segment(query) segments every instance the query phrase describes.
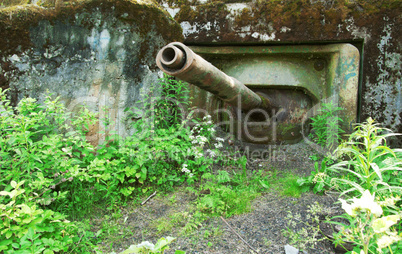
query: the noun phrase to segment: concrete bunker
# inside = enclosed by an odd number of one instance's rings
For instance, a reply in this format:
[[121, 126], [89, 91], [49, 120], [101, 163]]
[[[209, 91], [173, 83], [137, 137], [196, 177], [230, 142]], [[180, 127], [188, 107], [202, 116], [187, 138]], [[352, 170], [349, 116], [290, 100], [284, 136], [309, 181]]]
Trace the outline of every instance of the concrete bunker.
[[192, 46], [191, 49], [180, 43], [171, 43], [160, 50], [157, 57], [157, 66], [166, 73], [195, 85], [190, 88], [193, 96], [192, 105], [213, 116], [214, 121], [219, 125], [242, 140], [254, 143], [294, 143], [300, 141], [303, 137], [303, 125], [308, 118], [316, 114], [320, 102], [331, 102], [345, 109], [341, 115], [343, 120], [342, 127], [349, 133], [352, 129], [352, 124], [356, 122], [358, 109], [358, 84], [360, 55], [358, 49], [352, 45], [347, 43], [320, 45], [311, 45], [295, 46], [291, 45], [273, 46]]

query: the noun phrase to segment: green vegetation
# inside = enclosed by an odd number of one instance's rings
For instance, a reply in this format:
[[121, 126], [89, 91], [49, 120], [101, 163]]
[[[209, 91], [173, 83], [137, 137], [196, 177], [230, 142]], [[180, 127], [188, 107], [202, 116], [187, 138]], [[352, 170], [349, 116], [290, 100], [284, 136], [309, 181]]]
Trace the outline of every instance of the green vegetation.
[[[91, 232], [77, 232], [73, 223], [63, 221], [67, 217], [74, 220], [82, 218], [91, 212], [99, 204], [112, 210], [119, 205], [126, 203], [131, 197], [144, 193], [148, 193], [156, 188], [167, 189], [185, 182], [192, 183], [205, 172], [209, 171], [215, 159], [202, 156], [203, 148], [214, 132], [211, 122], [195, 123], [196, 127], [192, 129], [185, 124], [187, 120], [170, 104], [174, 102], [170, 96], [174, 85], [175, 98], [183, 99], [186, 92], [182, 83], [166, 78], [161, 83], [166, 88], [159, 98], [150, 98], [145, 103], [145, 108], [150, 108], [154, 102], [157, 110], [145, 110], [143, 118], [132, 124], [137, 133], [124, 139], [108, 131], [109, 121], [104, 120], [105, 129], [108, 134], [105, 142], [97, 147], [93, 147], [85, 138], [88, 127], [96, 121], [95, 115], [84, 109], [75, 116], [71, 115], [57, 99], [53, 100], [48, 96], [42, 105], [30, 98], [22, 99], [16, 108], [11, 107], [4, 90], [0, 92], [0, 155], [1, 159], [0, 168], [1, 178], [0, 183], [2, 216], [10, 219], [1, 224], [2, 237], [0, 247], [5, 253], [34, 248], [36, 252], [50, 244], [48, 240], [56, 241], [54, 251], [74, 250], [83, 253], [95, 243], [75, 240], [91, 236]], [[31, 240], [32, 246], [20, 241], [19, 238]], [[56, 231], [54, 221], [60, 221]]]
[[285, 196], [296, 197], [300, 197], [304, 190], [298, 183], [298, 181], [299, 177], [293, 174], [289, 173], [285, 173], [284, 177], [278, 178], [277, 179], [278, 184], [279, 182], [279, 187], [281, 190], [281, 194]]
[[268, 188], [268, 179], [262, 175], [262, 172], [256, 173], [248, 178], [236, 173], [231, 177], [228, 172], [219, 170], [216, 175], [209, 173], [204, 174], [202, 178], [203, 182], [199, 189], [200, 193], [208, 193], [204, 195], [198, 195], [197, 203], [197, 210], [207, 214], [210, 214], [216, 216], [224, 216], [229, 217], [233, 215], [245, 213], [251, 210], [251, 202], [263, 192], [265, 188]]
[[[321, 214], [325, 213], [325, 208], [317, 202], [311, 205], [308, 205], [308, 213], [304, 219], [300, 213], [293, 214], [293, 213], [289, 211], [286, 218], [287, 225], [287, 229], [283, 231], [283, 235], [288, 238], [291, 244], [302, 250], [305, 250], [309, 248], [315, 248], [318, 242], [325, 240], [326, 238], [322, 236], [319, 224], [321, 220], [320, 217]], [[302, 225], [297, 228], [296, 230], [296, 225]], [[328, 216], [324, 219], [330, 219]]]
[[[183, 224], [183, 232], [189, 232], [198, 227], [207, 215], [236, 214], [248, 211], [251, 200], [261, 194], [255, 189], [262, 183], [259, 177], [255, 176], [250, 180], [250, 185], [243, 186], [241, 181], [247, 181], [244, 158], [224, 162], [221, 151], [223, 139], [213, 137], [215, 130], [209, 116], [205, 116], [201, 122], [184, 115], [188, 100], [188, 92], [185, 84], [166, 77], [160, 81], [164, 91], [157, 98], [154, 91], [149, 92], [155, 96], [144, 99], [141, 116], [128, 112], [131, 117], [138, 119], [132, 123], [135, 133], [131, 136], [123, 138], [110, 131], [111, 122], [107, 119], [100, 119], [105, 128], [106, 140], [95, 148], [85, 139], [91, 125], [96, 124], [96, 115], [84, 108], [74, 116], [66, 110], [58, 98], [54, 99], [49, 95], [41, 105], [33, 98], [22, 99], [16, 108], [11, 107], [5, 91], [0, 91], [0, 175], [0, 204], [2, 221], [0, 228], [2, 235], [0, 239], [0, 249], [5, 253], [38, 253], [71, 252], [84, 253], [99, 251], [96, 246], [101, 240], [103, 235], [113, 235], [121, 229], [114, 226], [106, 220], [98, 231], [92, 232], [84, 218], [96, 212], [102, 207], [113, 212], [109, 220], [118, 219], [120, 206], [131, 202], [141, 195], [147, 195], [157, 189], [162, 192], [171, 190], [175, 186], [187, 184], [199, 197], [191, 213], [173, 216], [171, 221]], [[226, 172], [220, 171], [216, 177], [212, 173], [212, 165], [222, 163], [229, 165], [243, 165], [241, 174], [232, 178], [222, 178]], [[210, 195], [199, 194], [209, 189]], [[122, 237], [130, 233], [125, 231]], [[201, 184], [193, 185], [201, 180]], [[140, 112], [137, 108], [134, 112]]]
[[[315, 169], [309, 177], [299, 179], [298, 184], [306, 190], [311, 189], [316, 193], [330, 190], [338, 192], [348, 200], [339, 199], [346, 213], [328, 220], [328, 222], [339, 225], [342, 229], [334, 235], [336, 244], [342, 245], [346, 242], [352, 243], [357, 247], [347, 253], [399, 253], [402, 249], [401, 219], [402, 215], [401, 208], [402, 184], [402, 150], [389, 148], [386, 142], [389, 137], [400, 135], [393, 133], [389, 130], [378, 126], [371, 117], [364, 123], [358, 124], [348, 140], [339, 146], [334, 152], [332, 158], [324, 158], [320, 164], [316, 162]], [[349, 223], [338, 222], [336, 218], [341, 218]]]
[[[87, 142], [86, 137], [90, 127], [98, 121], [97, 116], [84, 108], [73, 116], [58, 100], [47, 96], [42, 104], [31, 98], [22, 99], [16, 107], [11, 107], [5, 91], [0, 91], [0, 253], [101, 253], [107, 243], [113, 251], [113, 244], [118, 244], [134, 234], [124, 224], [128, 217], [122, 214], [123, 206], [128, 205], [137, 206], [139, 201], [156, 191], [161, 195], [166, 195], [179, 186], [191, 200], [185, 210], [172, 209], [163, 216], [151, 222], [143, 231], [154, 230], [160, 239], [154, 244], [147, 241], [132, 245], [121, 253], [163, 253], [175, 238], [163, 236], [173, 232], [179, 236], [189, 236], [199, 229], [203, 232], [200, 237], [208, 239], [207, 248], [214, 248], [213, 237], [223, 234], [220, 228], [203, 228], [207, 220], [217, 216], [230, 217], [251, 211], [253, 200], [269, 191], [273, 191], [284, 196], [299, 197], [305, 192], [311, 190], [315, 193], [337, 192], [346, 200], [340, 200], [346, 214], [333, 218], [324, 218], [330, 223], [339, 225], [341, 230], [334, 234], [335, 244], [342, 245], [346, 242], [355, 243], [355, 253], [399, 253], [402, 249], [401, 238], [402, 150], [389, 148], [386, 142], [388, 137], [398, 135], [378, 126], [371, 118], [358, 126], [349, 138], [320, 161], [320, 156], [314, 156], [315, 166], [310, 176], [303, 178], [280, 169], [247, 171], [247, 158], [223, 150], [224, 139], [214, 137], [215, 129], [209, 115], [198, 121], [187, 114], [189, 94], [184, 83], [166, 77], [161, 80], [162, 92], [149, 91], [141, 109], [127, 110], [128, 117], [127, 122], [132, 121], [134, 134], [124, 139], [111, 130], [112, 124], [109, 119], [99, 119], [105, 130], [106, 141], [96, 147]], [[289, 214], [287, 218], [287, 229], [282, 232], [294, 244], [304, 250], [322, 240], [319, 226], [323, 219], [318, 217], [325, 209], [318, 204], [310, 205], [308, 212], [312, 216], [303, 218], [300, 214]], [[314, 133], [328, 132], [323, 126], [324, 118], [317, 117], [313, 125]], [[174, 208], [180, 201], [175, 193], [162, 201]], [[334, 145], [339, 141], [339, 136], [322, 134], [316, 137], [329, 137]], [[96, 216], [101, 221], [96, 228], [91, 228], [90, 218]], [[328, 105], [327, 111], [333, 113], [340, 110]], [[296, 223], [303, 224], [302, 229], [295, 227]], [[194, 246], [198, 240], [192, 239]], [[266, 246], [271, 243], [266, 239]]]
[[320, 113], [310, 119], [312, 120], [312, 124], [311, 122], [312, 130], [310, 137], [319, 145], [330, 151], [334, 150], [338, 145], [341, 140], [341, 134], [345, 132], [340, 128], [340, 124], [342, 120], [338, 115], [339, 111], [344, 110], [341, 108], [336, 106], [332, 101], [328, 103], [322, 103], [322, 107], [317, 111]]
[[[227, 217], [248, 212], [251, 210], [251, 202], [263, 193], [269, 189], [270, 175], [266, 175], [261, 171], [254, 173], [249, 176], [244, 176], [235, 171], [231, 174], [226, 171], [218, 170], [215, 174], [209, 173], [205, 173], [201, 178], [201, 183], [197, 186], [187, 186], [185, 192], [195, 197], [194, 202], [184, 211], [174, 212], [165, 217], [163, 217], [154, 222], [152, 227], [156, 228], [159, 234], [163, 234], [174, 229], [181, 235], [188, 235], [203, 225], [203, 222], [212, 216], [222, 216]], [[205, 231], [204, 237], [218, 234], [218, 231], [214, 230], [213, 232]]]

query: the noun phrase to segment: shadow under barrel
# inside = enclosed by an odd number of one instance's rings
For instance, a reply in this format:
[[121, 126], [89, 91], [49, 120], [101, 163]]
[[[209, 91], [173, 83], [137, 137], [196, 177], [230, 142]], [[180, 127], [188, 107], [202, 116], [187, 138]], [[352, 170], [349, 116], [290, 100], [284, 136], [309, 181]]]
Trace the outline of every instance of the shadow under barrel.
[[217, 96], [224, 101], [245, 111], [248, 111], [257, 108], [268, 109], [275, 108], [272, 104], [271, 100], [264, 96], [254, 92], [236, 79], [229, 76], [192, 51], [190, 48], [179, 42], [172, 42], [161, 49], [158, 53], [156, 59], [157, 66], [164, 72], [169, 75], [176, 77], [181, 80], [188, 82]]

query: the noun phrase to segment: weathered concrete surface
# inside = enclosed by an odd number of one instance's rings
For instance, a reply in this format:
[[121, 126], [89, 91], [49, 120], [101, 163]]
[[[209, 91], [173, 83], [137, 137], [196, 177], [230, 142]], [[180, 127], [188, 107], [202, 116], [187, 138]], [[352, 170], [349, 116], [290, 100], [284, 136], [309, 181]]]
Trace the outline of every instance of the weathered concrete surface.
[[[352, 125], [356, 123], [357, 109], [359, 65], [359, 50], [351, 44], [343, 43], [337, 44], [319, 45], [253, 46], [192, 46], [193, 50], [202, 55], [221, 70], [250, 87], [254, 91], [263, 96], [272, 102], [271, 109], [265, 111], [264, 115], [269, 115], [272, 120], [274, 110], [282, 109], [282, 113], [278, 123], [271, 121], [264, 121], [262, 116], [259, 124], [254, 123], [248, 128], [249, 134], [245, 133], [241, 137], [248, 137], [258, 136], [260, 141], [262, 136], [271, 136], [266, 141], [270, 140], [278, 142], [296, 142], [302, 139], [302, 126], [307, 117], [317, 114], [318, 103], [323, 101], [332, 102], [346, 109], [341, 114], [343, 130], [352, 132]], [[209, 96], [203, 91], [199, 91], [194, 88], [195, 98], [193, 103], [200, 107], [205, 103], [205, 98], [215, 99], [215, 96]], [[222, 107], [216, 108], [206, 107], [212, 116], [216, 110], [227, 115], [220, 109], [225, 106], [215, 102], [214, 106]], [[214, 119], [223, 119], [219, 116]], [[248, 119], [246, 115], [243, 119]]]
[[[24, 96], [31, 96], [42, 100], [48, 91], [61, 98], [69, 110], [73, 111], [86, 104], [91, 110], [100, 113], [100, 118], [107, 118], [116, 124], [111, 128], [123, 136], [130, 132], [130, 126], [125, 120], [126, 114], [124, 109], [142, 106], [137, 103], [143, 98], [141, 91], [145, 93], [153, 87], [162, 73], [157, 68], [154, 60], [158, 50], [169, 41], [182, 40], [181, 27], [151, 0], [136, 1], [124, 0], [110, 1], [106, 0], [94, 1], [68, 1], [60, 10], [32, 5], [0, 9], [0, 87], [9, 88], [15, 104]], [[96, 136], [103, 124], [98, 124], [91, 129], [92, 138], [95, 143], [103, 137]], [[105, 106], [110, 109], [104, 111]]]
[[402, 2], [398, 0], [371, 1], [355, 0], [340, 0], [334, 1], [314, 0], [301, 0], [297, 1], [287, 0], [253, 0], [247, 1], [225, 0], [217, 1], [157, 0], [182, 27], [185, 38], [185, 43], [196, 45], [210, 44], [219, 45], [250, 44], [254, 45], [273, 44], [319, 44], [347, 42], [354, 44], [360, 50], [362, 62], [359, 80], [360, 84], [359, 90], [360, 120], [363, 121], [370, 116], [384, 125], [397, 132], [402, 132], [402, 115], [401, 52], [402, 34], [399, 27], [402, 22]]

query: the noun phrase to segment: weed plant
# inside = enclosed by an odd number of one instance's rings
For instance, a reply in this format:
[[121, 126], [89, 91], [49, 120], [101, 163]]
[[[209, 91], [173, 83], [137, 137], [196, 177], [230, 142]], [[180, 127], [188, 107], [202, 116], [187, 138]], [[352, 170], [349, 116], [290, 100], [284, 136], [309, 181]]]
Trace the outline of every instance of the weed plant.
[[331, 182], [332, 178], [330, 176], [331, 173], [329, 172], [328, 167], [334, 163], [334, 160], [324, 157], [320, 164], [317, 160], [314, 165], [314, 169], [308, 177], [302, 177], [297, 179], [296, 183], [301, 187], [301, 191], [304, 192], [311, 190], [315, 193], [322, 193], [331, 189], [332, 187]]
[[[400, 241], [391, 241], [390, 239], [398, 239], [402, 235], [394, 234], [382, 234], [386, 232], [400, 232], [402, 225], [400, 218], [401, 214], [402, 178], [402, 149], [393, 149], [387, 146], [387, 138], [399, 135], [379, 126], [373, 119], [369, 118], [366, 122], [357, 125], [354, 132], [350, 135], [349, 139], [338, 147], [333, 154], [339, 157], [336, 161], [325, 157], [320, 166], [316, 162], [315, 169], [309, 177], [298, 180], [299, 185], [313, 189], [315, 193], [327, 190], [338, 190], [341, 196], [345, 196], [352, 205], [348, 205], [347, 201], [342, 201], [342, 206], [347, 213], [340, 217], [349, 220], [349, 224], [342, 225], [343, 231], [336, 236], [342, 245], [342, 240], [352, 241], [361, 248], [361, 253], [398, 253], [402, 251]], [[374, 221], [381, 222], [386, 230], [380, 233], [371, 230]], [[376, 214], [371, 210], [378, 206], [381, 213]]]
[[[297, 246], [298, 249], [303, 250], [314, 249], [317, 245], [317, 243], [327, 239], [322, 234], [320, 227], [320, 223], [322, 220], [321, 215], [326, 213], [325, 208], [317, 202], [313, 204], [308, 206], [308, 210], [304, 218], [300, 213], [296, 213], [288, 212], [286, 219], [287, 225], [287, 229], [282, 231], [283, 235], [288, 238], [291, 244]], [[324, 219], [330, 219], [328, 216]]]
[[332, 165], [327, 169], [336, 174], [341, 173], [349, 174], [347, 178], [337, 177], [332, 180], [333, 184], [337, 184], [344, 194], [351, 192], [356, 195], [363, 194], [366, 189], [371, 193], [375, 193], [389, 195], [393, 193], [402, 194], [402, 182], [400, 178], [402, 175], [402, 149], [390, 149], [386, 144], [386, 139], [392, 136], [401, 135], [393, 133], [389, 129], [382, 128], [375, 124], [373, 119], [369, 118], [366, 122], [357, 126], [355, 132], [352, 133], [348, 141], [337, 149], [336, 153], [343, 155], [347, 159]]
[[329, 158], [324, 158], [320, 164], [316, 161], [315, 169], [309, 177], [298, 180], [299, 185], [312, 187], [315, 192], [321, 192], [329, 189], [340, 191], [342, 195], [348, 194], [352, 196], [359, 196], [366, 190], [377, 194], [378, 196], [401, 195], [402, 191], [402, 182], [400, 179], [402, 175], [402, 149], [393, 149], [387, 146], [386, 138], [401, 134], [396, 134], [387, 129], [379, 127], [370, 117], [365, 123], [357, 125], [355, 131], [350, 135], [349, 140], [340, 145], [334, 152], [340, 159], [336, 160]]
[[311, 132], [310, 136], [314, 142], [323, 147], [329, 151], [333, 151], [338, 145], [341, 140], [341, 134], [344, 133], [340, 126], [342, 119], [338, 116], [339, 112], [344, 109], [340, 107], [336, 107], [333, 102], [327, 103], [322, 103], [322, 107], [318, 110], [319, 114], [311, 118], [312, 134]]
[[347, 223], [331, 221], [329, 222], [340, 225], [341, 230], [335, 234], [335, 244], [343, 245], [346, 241], [351, 242], [356, 246], [351, 253], [360, 253], [364, 254], [373, 253], [384, 253], [384, 251], [392, 253], [400, 253], [400, 244], [396, 244], [402, 240], [402, 236], [398, 230], [396, 229], [401, 227], [394, 227], [402, 217], [402, 214], [397, 214], [384, 216], [382, 207], [396, 204], [394, 199], [390, 199], [385, 202], [375, 202], [375, 195], [370, 194], [370, 190], [365, 190], [360, 199], [353, 198], [352, 203], [350, 204], [344, 200], [340, 199], [342, 206], [346, 213], [338, 217], [346, 219]]

